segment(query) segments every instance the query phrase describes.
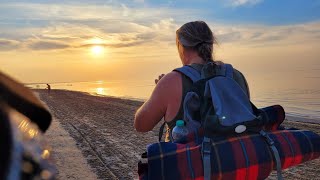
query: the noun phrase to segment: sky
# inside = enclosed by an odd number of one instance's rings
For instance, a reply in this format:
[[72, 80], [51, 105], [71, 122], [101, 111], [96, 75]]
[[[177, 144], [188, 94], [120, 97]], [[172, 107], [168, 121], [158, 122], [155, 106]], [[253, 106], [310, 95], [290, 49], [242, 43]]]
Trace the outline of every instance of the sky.
[[250, 77], [268, 74], [285, 74], [286, 80], [294, 82], [294, 78], [302, 71], [306, 76], [319, 77], [320, 71], [320, 0], [172, 0], [118, 0], [93, 0], [89, 1], [81, 0], [74, 1], [32, 0], [26, 1], [0, 0], [0, 70], [25, 83], [54, 82], [92, 81], [103, 80], [109, 81], [124, 80], [153, 80], [158, 74], [170, 72], [173, 68], [181, 66], [175, 43], [175, 31], [182, 25], [190, 21], [201, 20], [207, 22], [217, 38], [219, 44], [214, 47], [214, 55], [216, 59], [233, 64], [237, 68]]

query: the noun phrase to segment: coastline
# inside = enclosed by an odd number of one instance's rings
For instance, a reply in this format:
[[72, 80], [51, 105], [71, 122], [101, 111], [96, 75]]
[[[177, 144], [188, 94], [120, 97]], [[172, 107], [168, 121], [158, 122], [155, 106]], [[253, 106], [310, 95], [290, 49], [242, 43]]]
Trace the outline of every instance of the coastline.
[[[134, 130], [133, 121], [135, 111], [141, 106], [143, 102], [129, 99], [106, 96], [97, 96], [82, 92], [62, 90], [52, 90], [49, 95], [46, 90], [34, 90], [33, 91], [38, 93], [42, 101], [46, 103], [52, 114], [74, 140], [78, 149], [80, 150], [90, 166], [99, 179], [138, 179], [137, 166], [140, 156], [145, 150], [146, 145], [158, 141], [158, 137], [159, 123], [152, 131], [145, 133], [139, 133]], [[320, 167], [320, 160], [316, 159], [284, 171], [284, 179], [313, 179], [320, 171], [317, 167]], [[296, 118], [291, 120], [292, 117], [288, 117], [283, 124], [288, 127], [293, 127], [301, 129], [308, 129], [320, 134], [320, 124], [313, 122], [310, 123], [303, 119]], [[272, 173], [268, 179], [276, 179], [275, 173]]]
[[286, 115], [286, 119], [291, 120], [289, 121], [300, 122], [314, 124], [318, 124], [318, 125], [320, 124], [320, 120], [315, 120], [307, 118], [294, 116], [288, 115]]
[[[62, 89], [54, 89], [54, 91], [64, 91], [71, 92], [82, 93], [86, 95], [90, 95], [96, 97], [103, 97], [115, 99], [120, 99], [124, 100], [135, 101], [141, 103], [142, 103], [146, 100], [145, 99], [137, 98], [129, 96], [118, 96], [104, 95], [95, 93], [91, 93], [82, 91], [78, 91]], [[320, 124], [320, 119], [313, 119], [305, 117], [291, 115], [287, 115], [286, 113], [286, 119], [290, 121], [297, 122], [301, 122], [315, 124]], [[31, 90], [36, 91], [34, 92], [41, 91], [45, 91], [47, 90], [39, 89], [32, 88]]]

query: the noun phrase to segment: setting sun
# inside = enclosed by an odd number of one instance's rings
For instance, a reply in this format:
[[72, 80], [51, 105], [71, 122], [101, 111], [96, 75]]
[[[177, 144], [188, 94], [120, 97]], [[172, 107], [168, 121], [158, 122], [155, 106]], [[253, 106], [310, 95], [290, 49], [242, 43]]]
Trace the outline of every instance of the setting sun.
[[92, 55], [96, 56], [100, 56], [103, 55], [105, 50], [103, 46], [99, 45], [95, 45], [91, 47], [90, 52], [91, 50]]

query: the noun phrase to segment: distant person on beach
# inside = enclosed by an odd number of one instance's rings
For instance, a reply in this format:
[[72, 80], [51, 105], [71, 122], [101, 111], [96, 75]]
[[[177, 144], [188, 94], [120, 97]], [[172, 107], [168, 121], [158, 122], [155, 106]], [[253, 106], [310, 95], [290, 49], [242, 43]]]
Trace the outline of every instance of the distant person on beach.
[[48, 89], [48, 94], [50, 94], [51, 88], [52, 87], [48, 84], [45, 85], [47, 85], [46, 89]]
[[[161, 120], [163, 118], [167, 125], [167, 129], [166, 140], [168, 140], [168, 136], [175, 125], [177, 120], [183, 119], [183, 114], [184, 114], [182, 105], [185, 96], [192, 86], [192, 82], [188, 77], [177, 71], [173, 71], [165, 75], [163, 74], [155, 80], [156, 86], [152, 93], [151, 97], [139, 108], [135, 115], [134, 125], [136, 130], [140, 132], [146, 132], [152, 130]], [[221, 61], [214, 61], [213, 56], [214, 44], [216, 44], [216, 38], [207, 24], [202, 21], [195, 21], [184, 24], [176, 32], [176, 43], [182, 65], [188, 65], [195, 64], [202, 66], [209, 62], [213, 62], [216, 64], [221, 64]], [[235, 80], [249, 97], [249, 89], [246, 81], [243, 75], [239, 71], [235, 70], [234, 75]]]

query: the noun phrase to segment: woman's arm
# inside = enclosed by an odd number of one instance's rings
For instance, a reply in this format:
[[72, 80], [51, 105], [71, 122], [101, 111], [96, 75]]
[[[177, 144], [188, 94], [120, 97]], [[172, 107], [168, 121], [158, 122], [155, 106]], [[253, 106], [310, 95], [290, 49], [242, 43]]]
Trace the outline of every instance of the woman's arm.
[[179, 76], [175, 73], [177, 72], [170, 72], [158, 81], [156, 86], [152, 93], [150, 99], [145, 102], [138, 110], [135, 115], [134, 123], [135, 129], [139, 132], [146, 132], [152, 130], [161, 119], [165, 116], [169, 102], [169, 99], [175, 94], [172, 94], [172, 90], [177, 82], [177, 78], [179, 78]]

